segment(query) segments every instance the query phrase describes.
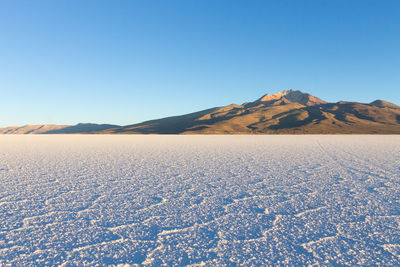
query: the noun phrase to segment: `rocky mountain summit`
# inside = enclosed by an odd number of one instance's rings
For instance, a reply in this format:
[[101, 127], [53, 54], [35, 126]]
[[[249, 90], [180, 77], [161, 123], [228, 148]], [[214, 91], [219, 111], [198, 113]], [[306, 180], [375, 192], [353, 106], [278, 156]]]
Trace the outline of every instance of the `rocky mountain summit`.
[[300, 91], [291, 89], [292, 90], [287, 90], [273, 94], [274, 95], [267, 94], [257, 100], [260, 102], [269, 102], [274, 105], [281, 104], [297, 103], [308, 106], [315, 105], [323, 104], [328, 103], [316, 97], [306, 93], [304, 93]]

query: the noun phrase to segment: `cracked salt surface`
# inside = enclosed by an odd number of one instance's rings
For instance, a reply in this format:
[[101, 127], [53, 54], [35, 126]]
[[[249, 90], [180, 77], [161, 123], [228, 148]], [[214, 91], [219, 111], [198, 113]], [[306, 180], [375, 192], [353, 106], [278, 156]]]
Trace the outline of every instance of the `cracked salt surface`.
[[65, 266], [135, 264], [154, 266], [165, 265], [292, 265], [400, 265], [400, 136], [156, 136], [46, 135], [24, 136], [0, 136], [0, 265], [61, 265]]

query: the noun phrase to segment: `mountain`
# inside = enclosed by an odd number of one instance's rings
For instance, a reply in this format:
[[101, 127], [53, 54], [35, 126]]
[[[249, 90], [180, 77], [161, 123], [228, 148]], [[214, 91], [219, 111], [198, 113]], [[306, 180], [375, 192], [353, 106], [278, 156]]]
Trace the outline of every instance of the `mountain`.
[[383, 100], [376, 100], [372, 102], [371, 101], [370, 105], [376, 106], [384, 108], [385, 107], [395, 109], [400, 109], [400, 106], [397, 105]]
[[293, 103], [297, 103], [308, 106], [323, 104], [328, 103], [318, 98], [306, 93], [302, 93], [301, 91], [288, 90], [288, 91], [284, 90], [286, 91], [276, 93], [272, 95], [268, 94], [265, 95], [256, 101], [257, 102], [267, 102], [271, 105], [284, 104]]
[[2, 128], [0, 128], [0, 134], [39, 134], [54, 130], [63, 129], [61, 128], [70, 127], [67, 125], [26, 125], [24, 126], [14, 126]]
[[79, 123], [79, 124], [58, 129], [50, 130], [46, 132], [43, 133], [46, 134], [61, 134], [82, 133], [89, 133], [96, 132], [104, 130], [112, 129], [120, 127], [121, 126], [116, 125], [106, 124], [101, 124], [83, 123]]
[[300, 91], [289, 90], [272, 94], [267, 94], [252, 102], [247, 102], [240, 105], [234, 104], [222, 107], [216, 107], [184, 115], [152, 120], [126, 126], [89, 124], [78, 124], [73, 126], [41, 125], [31, 125], [20, 127], [9, 127], [0, 129], [0, 133], [39, 134], [68, 134], [72, 133], [119, 134], [400, 134], [400, 106], [383, 100], [377, 100], [368, 104], [364, 103], [342, 101], [335, 103], [329, 103], [314, 96]]
[[120, 127], [116, 125], [102, 124], [79, 123], [79, 124], [73, 126], [69, 125], [28, 125], [19, 127], [19, 126], [12, 127], [0, 128], [0, 134], [60, 134], [83, 133], [91, 133], [108, 129]]
[[368, 104], [353, 102], [347, 102], [329, 103], [309, 94], [299, 91], [290, 90], [266, 95], [253, 102], [245, 103], [241, 105], [234, 104], [223, 107], [218, 107], [184, 115], [159, 119], [102, 131], [98, 133], [117, 134], [400, 134], [400, 107], [386, 101], [378, 100]]

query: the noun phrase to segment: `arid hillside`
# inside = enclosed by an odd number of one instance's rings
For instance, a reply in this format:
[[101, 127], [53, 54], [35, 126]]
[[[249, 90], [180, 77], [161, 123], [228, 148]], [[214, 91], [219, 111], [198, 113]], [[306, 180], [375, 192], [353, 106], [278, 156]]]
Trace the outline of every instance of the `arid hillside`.
[[299, 91], [289, 90], [270, 95], [268, 94], [253, 102], [245, 103], [241, 105], [234, 104], [223, 107], [209, 109], [185, 115], [165, 118], [122, 127], [105, 130], [101, 133], [142, 134], [396, 134], [400, 133], [400, 107], [387, 101], [377, 100], [369, 104], [349, 102], [328, 103], [314, 96]]
[[241, 104], [232, 104], [227, 106], [212, 108], [184, 115], [152, 120], [126, 126], [121, 126], [106, 124], [97, 124], [83, 123], [72, 126], [68, 125], [32, 125], [17, 127], [0, 128], [0, 134], [70, 134], [74, 133], [89, 134], [400, 134], [400, 106], [383, 100], [376, 100], [368, 104], [364, 103], [342, 101], [335, 103], [329, 103], [314, 96], [300, 91], [290, 90], [271, 94], [267, 94], [255, 101]]

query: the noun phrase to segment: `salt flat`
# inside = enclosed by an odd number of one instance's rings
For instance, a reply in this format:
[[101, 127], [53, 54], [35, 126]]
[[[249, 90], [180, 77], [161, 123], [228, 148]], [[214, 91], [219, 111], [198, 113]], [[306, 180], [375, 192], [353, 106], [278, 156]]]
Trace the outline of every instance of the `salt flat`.
[[258, 265], [272, 264], [295, 265], [313, 264], [328, 265], [400, 265], [400, 136], [163, 136], [41, 135], [27, 136], [0, 136], [0, 265], [53, 265], [140, 264], [153, 266], [166, 265]]

